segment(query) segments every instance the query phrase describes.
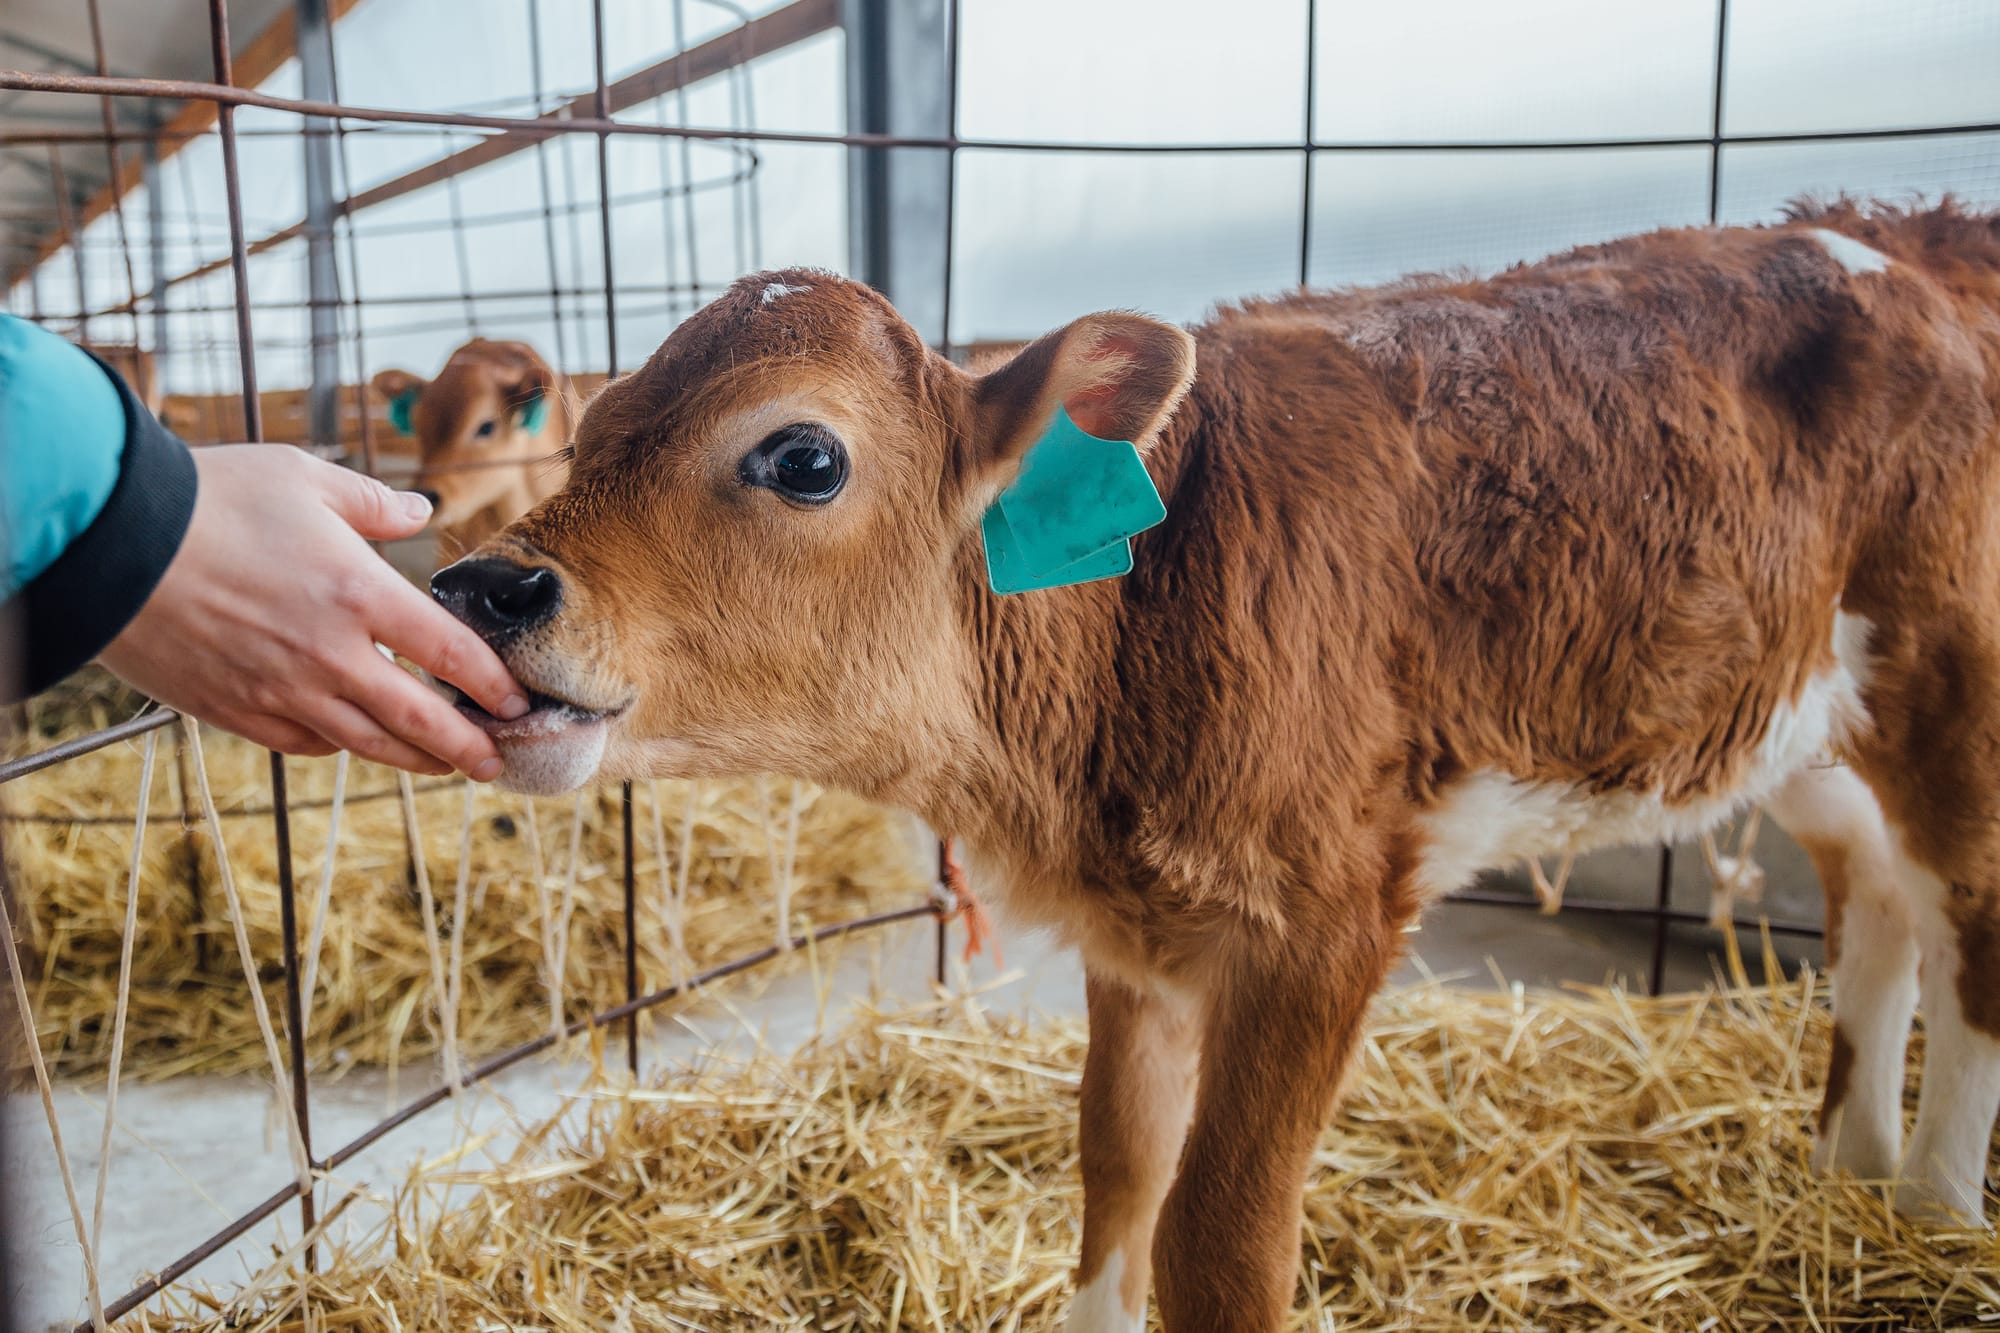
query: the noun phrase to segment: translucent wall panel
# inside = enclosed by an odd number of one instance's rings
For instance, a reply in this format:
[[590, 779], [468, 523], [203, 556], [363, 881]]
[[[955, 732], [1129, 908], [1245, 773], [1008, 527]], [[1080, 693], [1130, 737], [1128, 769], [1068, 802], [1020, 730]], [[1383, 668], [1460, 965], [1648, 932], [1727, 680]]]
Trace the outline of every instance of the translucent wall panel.
[[[588, 0], [539, 0], [539, 27], [532, 25], [529, 0], [366, 0], [334, 26], [342, 99], [353, 104], [418, 110], [526, 115], [535, 91], [532, 33], [538, 36], [543, 99], [575, 97], [594, 88], [592, 7]], [[743, 20], [779, 7], [783, 0], [758, 0], [742, 5], [711, 0], [604, 0], [607, 76], [613, 82], [678, 50], [677, 33], [693, 46], [735, 28]]]
[[1299, 141], [1303, 134], [1306, 10], [1301, 0], [1235, 0], [1225, 5], [1183, 0], [961, 0], [960, 132], [967, 137], [1060, 142], [1164, 142]]
[[[595, 136], [572, 134], [544, 148], [550, 216], [544, 219], [543, 163], [533, 148], [354, 216], [362, 298], [404, 308], [400, 314], [368, 324], [394, 340], [382, 354], [428, 374], [471, 335], [523, 338], [569, 370], [604, 370], [603, 277]], [[628, 367], [647, 355], [678, 321], [745, 271], [766, 264], [840, 265], [845, 259], [845, 149], [807, 144], [737, 144], [618, 134], [609, 143], [621, 361]], [[758, 62], [746, 74], [719, 76], [690, 88], [684, 101], [690, 121], [741, 119], [745, 105], [768, 106], [790, 126], [838, 133], [843, 121], [840, 42], [821, 39]], [[624, 117], [638, 123], [679, 123], [683, 99], [676, 95], [633, 108]], [[382, 365], [371, 331], [365, 351], [371, 364]]]
[[1606, 3], [1602, 0], [1420, 0], [1354, 5], [1321, 0], [1318, 26], [1315, 133], [1320, 140], [1587, 139], [1705, 135], [1710, 131], [1716, 16], [1715, 0], [1649, 0], [1645, 3]]
[[[829, 134], [843, 133], [846, 121], [845, 37], [837, 29], [815, 36], [691, 86], [683, 95], [679, 91], [618, 114], [620, 120], [714, 128], [749, 128]], [[657, 52], [647, 63], [663, 58], [672, 47]]]
[[1724, 222], [1774, 222], [1787, 202], [1808, 195], [1827, 200], [1842, 194], [1907, 204], [1920, 200], [1937, 201], [1947, 190], [1971, 205], [2000, 209], [2000, 133], [1814, 144], [1743, 145], [1725, 148], [1721, 178], [1721, 217]]
[[1321, 154], [1316, 167], [1311, 282], [1330, 285], [1379, 283], [1411, 272], [1462, 269], [1485, 273], [1581, 244], [1663, 226], [1695, 224], [1706, 221], [1708, 150], [1704, 149], [1653, 149]]
[[1806, 132], [2000, 121], [2000, 4], [1979, 0], [1739, 0], [1731, 5], [1724, 128], [1734, 134]]
[[1296, 282], [1303, 179], [1297, 152], [1172, 155], [966, 150], [959, 155], [951, 337], [958, 342], [1035, 336], [1085, 312], [1127, 306], [1177, 320], [1194, 319], [1215, 300], [1280, 289]]
[[[249, 236], [254, 239], [288, 225], [302, 216], [305, 204], [303, 165], [302, 118], [290, 113], [243, 107], [236, 114], [243, 211]], [[292, 98], [302, 97], [301, 72], [297, 59], [288, 61], [259, 89], [274, 96]], [[226, 216], [226, 202], [218, 147], [213, 178], [203, 182], [204, 188], [212, 190], [216, 213]]]

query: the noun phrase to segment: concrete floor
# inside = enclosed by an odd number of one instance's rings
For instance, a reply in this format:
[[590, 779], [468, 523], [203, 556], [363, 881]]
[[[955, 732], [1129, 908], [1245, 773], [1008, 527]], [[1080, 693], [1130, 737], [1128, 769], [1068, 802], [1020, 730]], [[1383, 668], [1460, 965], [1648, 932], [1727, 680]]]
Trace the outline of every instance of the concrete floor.
[[[290, 1171], [267, 1080], [203, 1077], [123, 1087], [100, 1263], [106, 1295], [114, 1294], [272, 1192]], [[857, 997], [923, 997], [929, 993], [933, 935], [929, 923], [910, 923], [847, 942], [819, 978], [804, 972], [756, 978], [718, 991], [656, 1027], [646, 1043], [645, 1069], [658, 1071], [719, 1051], [741, 1053], [760, 1042], [789, 1051], [824, 1025], [837, 1026]], [[1650, 922], [1574, 912], [1547, 918], [1525, 910], [1447, 903], [1433, 910], [1414, 937], [1400, 980], [1439, 974], [1484, 987], [1498, 974], [1536, 986], [1623, 978], [1643, 989], [1653, 947]], [[31, 1095], [6, 1102], [4, 1182], [19, 1220], [12, 1276], [17, 1289], [0, 1295], [30, 1333], [69, 1326], [88, 1315], [80, 1260], [39, 1101]], [[589, 1072], [575, 1057], [526, 1063], [392, 1134], [341, 1171], [329, 1198], [356, 1184], [387, 1192], [411, 1165], [462, 1145], [471, 1134], [500, 1131], [466, 1166], [506, 1157], [509, 1125], [558, 1113]], [[994, 1010], [1060, 1015], [1083, 1013], [1082, 972], [1074, 958], [1041, 937], [1004, 934], [1007, 979], [997, 986], [989, 959], [976, 961], [969, 976]], [[344, 1143], [386, 1113], [392, 1092], [380, 1071], [359, 1071], [338, 1082], [316, 1085], [311, 1113], [316, 1146]], [[59, 1088], [56, 1105], [87, 1216], [99, 1169], [102, 1087], [97, 1083]], [[1763, 909], [1774, 918], [1817, 921], [1817, 885], [1797, 850], [1768, 827], [1757, 853], [1771, 880]], [[1601, 855], [1578, 863], [1569, 898], [1651, 903], [1657, 856], [1640, 852]], [[198, 1269], [198, 1277], [224, 1286], [244, 1278], [297, 1233], [297, 1211], [289, 1207]], [[1718, 935], [1690, 925], [1670, 932], [1667, 988], [1698, 988], [1719, 974]], [[1697, 851], [1684, 847], [1677, 858], [1673, 901], [1687, 910], [1706, 910], [1708, 882]], [[1778, 940], [1786, 971], [1821, 960], [1816, 942]], [[1760, 947], [1753, 929], [1740, 937], [1753, 980], [1761, 978]], [[1481, 885], [1527, 896], [1526, 880], [1514, 876]], [[419, 1079], [405, 1070], [398, 1096], [416, 1095]]]

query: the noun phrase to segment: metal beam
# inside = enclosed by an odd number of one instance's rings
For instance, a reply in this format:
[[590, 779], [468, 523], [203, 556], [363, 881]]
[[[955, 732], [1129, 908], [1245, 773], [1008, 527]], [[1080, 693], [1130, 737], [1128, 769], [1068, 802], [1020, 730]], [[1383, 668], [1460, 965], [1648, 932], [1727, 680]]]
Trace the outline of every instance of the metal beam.
[[79, 56], [36, 38], [25, 35], [15, 28], [0, 28], [0, 42], [82, 74], [110, 73], [129, 74], [127, 70], [100, 70], [92, 63]]
[[[609, 108], [613, 114], [714, 76], [754, 58], [773, 53], [840, 25], [842, 0], [794, 0], [790, 3], [713, 39], [651, 65], [608, 86]], [[507, 129], [469, 147], [342, 200], [340, 210], [346, 217], [522, 151], [553, 136], [557, 131]], [[594, 117], [595, 91], [567, 102], [539, 120], [559, 123]], [[248, 253], [254, 256], [303, 235], [304, 222], [282, 228], [250, 244]], [[216, 260], [170, 278], [171, 286], [227, 268], [228, 260]], [[439, 124], [478, 122], [482, 117], [435, 117]], [[335, 0], [337, 10], [358, 0]]]
[[[849, 155], [850, 263], [855, 275], [886, 295], [925, 340], [941, 347], [947, 341], [945, 291], [949, 253], [952, 153], [942, 148], [850, 148]], [[948, 0], [843, 0], [847, 36], [850, 131], [944, 140], [950, 136], [952, 95], [950, 13]]]
[[[234, 75], [238, 87], [254, 87], [267, 79], [296, 54], [294, 13], [288, 9], [282, 11], [235, 54]], [[218, 106], [213, 102], [196, 100], [189, 102], [161, 127], [164, 156], [171, 156], [216, 125]], [[142, 164], [135, 159], [117, 181], [108, 181], [81, 208], [77, 226], [84, 227], [112, 210], [115, 202], [138, 184], [142, 176]], [[38, 265], [52, 257], [64, 245], [61, 236], [52, 234], [44, 239], [27, 266]], [[331, 0], [332, 16], [337, 20], [360, 0]], [[5, 271], [4, 280], [11, 282], [18, 272], [18, 266]]]
[[165, 183], [160, 150], [157, 141], [146, 144], [142, 162], [142, 177], [146, 190], [148, 210], [148, 248], [151, 310], [154, 330], [155, 375], [160, 377], [167, 349], [174, 345], [167, 312]]
[[[308, 117], [301, 140], [306, 199], [305, 222], [309, 309], [311, 378], [308, 396], [309, 444], [324, 451], [338, 444], [340, 384], [338, 306], [340, 297], [334, 231], [338, 205], [334, 179], [333, 120]], [[336, 102], [331, 18], [326, 0], [294, 0], [303, 97], [309, 100]]]

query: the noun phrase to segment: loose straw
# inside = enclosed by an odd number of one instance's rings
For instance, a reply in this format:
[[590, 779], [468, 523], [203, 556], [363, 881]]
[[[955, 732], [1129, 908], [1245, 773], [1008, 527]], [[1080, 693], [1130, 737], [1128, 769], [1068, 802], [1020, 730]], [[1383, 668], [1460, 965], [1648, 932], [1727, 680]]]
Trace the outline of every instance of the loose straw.
[[113, 1029], [91, 1229], [91, 1251], [101, 1251], [105, 1200], [112, 1156], [119, 1088], [128, 1016], [134, 944], [137, 936], [137, 913], [144, 842], [159, 732], [155, 730], [146, 735], [139, 783], [136, 814], [126, 892], [126, 905], [118, 976]]
[[[1811, 1173], [1810, 1144], [1830, 1028], [1822, 982], [1779, 978], [1766, 941], [1770, 984], [1653, 1001], [1604, 988], [1467, 990], [1434, 984], [1381, 996], [1359, 1042], [1341, 1111], [1317, 1144], [1291, 1251], [1302, 1277], [1286, 1329], [1627, 1331], [1987, 1327], [2000, 1300], [1991, 1232], [1916, 1228], [1895, 1218], [1870, 1183]], [[1078, 1022], [1035, 1023], [953, 996], [867, 1016], [796, 1050], [705, 1061], [636, 1090], [595, 1088], [532, 1122], [512, 1157], [475, 1167], [465, 1149], [420, 1167], [395, 1194], [373, 1236], [349, 1238], [310, 1279], [312, 1297], [342, 1329], [442, 1333], [489, 1326], [604, 1333], [627, 1308], [640, 1328], [865, 1333], [1059, 1329], [1072, 1302], [1081, 1212], [1076, 1100], [1088, 1035]], [[158, 1326], [203, 1333], [297, 1326], [274, 1291], [254, 1310], [191, 1292], [168, 1297], [187, 1316]]]
[[776, 900], [775, 946], [782, 952], [792, 948], [791, 903], [795, 887], [794, 880], [799, 822], [802, 803], [801, 786], [795, 778], [790, 783], [790, 803], [785, 849], [781, 859], [774, 820], [771, 815], [768, 781], [761, 775], [755, 780], [770, 872]]
[[543, 858], [531, 802], [528, 807], [531, 850], [536, 873], [537, 900], [541, 919], [546, 985], [550, 1008], [550, 1031], [559, 1042], [565, 1031], [566, 993], [566, 963], [569, 934], [575, 908], [575, 890], [580, 866], [585, 793], [577, 792], [572, 809], [569, 862], [559, 904], [552, 910]]
[[[435, 902], [420, 837], [412, 836], [413, 866], [416, 878], [432, 986], [433, 1005], [438, 1017], [441, 1035], [444, 1030], [447, 995], [444, 960], [440, 950]], [[414, 835], [418, 827], [411, 779], [407, 773], [398, 773], [398, 783], [406, 818]], [[447, 1084], [455, 1087], [457, 1068], [455, 1053], [447, 1039], [443, 1044], [443, 1062]]]
[[253, 1011], [273, 1076], [273, 1097], [281, 1109], [299, 1183], [302, 1188], [310, 1184], [310, 1168], [294, 1106], [289, 1097], [282, 1095], [287, 1076], [249, 939], [247, 925], [208, 777], [198, 726], [190, 717], [181, 719], [194, 762], [198, 793], [215, 853], [219, 879], [225, 893], [238, 952]]
[[325, 860], [315, 904], [303, 977], [303, 1002], [301, 1014], [302, 1041], [310, 1028], [312, 1004], [330, 907], [330, 902], [339, 846], [340, 823], [344, 803], [350, 756], [344, 749], [336, 757]]
[[1551, 881], [1546, 875], [1539, 857], [1531, 857], [1528, 862], [1532, 886], [1541, 904], [1540, 912], [1544, 915], [1556, 915], [1560, 910], [1565, 890], [1573, 869], [1575, 860], [1575, 852], [1566, 852], [1560, 860], [1555, 878]]
[[1729, 931], [1734, 923], [1734, 906], [1738, 897], [1754, 902], [1761, 898], [1764, 882], [1763, 871], [1750, 857], [1761, 826], [1762, 807], [1753, 807], [1739, 831], [1734, 855], [1726, 857], [1720, 854], [1714, 834], [1704, 832], [1700, 839], [1702, 854], [1711, 878], [1711, 897], [1708, 924], [1715, 929]]
[[670, 980], [675, 986], [683, 985], [691, 969], [685, 942], [685, 901], [684, 890], [695, 809], [695, 784], [689, 783], [684, 817], [681, 825], [680, 857], [670, 862], [667, 849], [659, 781], [653, 779], [650, 783], [652, 824], [660, 893], [659, 911], [670, 946]]
[[4, 936], [11, 982], [26, 1049], [29, 1053], [52, 1142], [76, 1238], [81, 1251], [93, 1324], [100, 1332], [108, 1327], [103, 1312], [95, 1253], [86, 1225], [60, 1126], [47, 1067], [41, 1051], [23, 967], [16, 945], [13, 924], [4, 893], [0, 893], [0, 936]]
[[448, 975], [448, 992], [443, 1003], [443, 1039], [446, 1075], [455, 1097], [459, 1090], [460, 1053], [458, 1039], [458, 1022], [462, 994], [464, 938], [468, 928], [467, 899], [472, 856], [472, 841], [477, 786], [469, 779], [464, 783], [465, 791], [459, 863], [454, 890], [454, 909]]

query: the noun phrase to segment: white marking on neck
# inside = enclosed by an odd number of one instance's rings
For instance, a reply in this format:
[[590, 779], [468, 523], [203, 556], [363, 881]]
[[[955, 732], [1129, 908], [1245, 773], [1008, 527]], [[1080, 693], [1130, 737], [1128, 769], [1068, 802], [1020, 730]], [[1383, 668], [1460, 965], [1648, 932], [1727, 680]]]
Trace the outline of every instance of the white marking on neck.
[[1536, 856], [1575, 855], [1612, 846], [1642, 846], [1694, 837], [1773, 794], [1787, 778], [1829, 753], [1866, 721], [1861, 692], [1867, 673], [1868, 620], [1837, 611], [1832, 636], [1833, 665], [1811, 678], [1796, 698], [1775, 708], [1763, 736], [1742, 764], [1733, 786], [1670, 805], [1658, 789], [1594, 792], [1580, 785], [1530, 781], [1498, 770], [1479, 770], [1451, 784], [1418, 820], [1426, 840], [1415, 883], [1427, 898], [1445, 895], [1468, 884], [1481, 870], [1509, 868]]
[[773, 282], [766, 285], [760, 293], [760, 303], [768, 305], [786, 296], [810, 291], [809, 285], [796, 285], [779, 282]]
[[1808, 233], [1849, 273], [1870, 273], [1886, 271], [1890, 264], [1888, 257], [1861, 242], [1830, 229], [1814, 228]]
[[1135, 1314], [1124, 1308], [1120, 1292], [1125, 1267], [1122, 1250], [1114, 1250], [1098, 1274], [1077, 1291], [1064, 1326], [1064, 1333], [1144, 1333], [1144, 1308]]

